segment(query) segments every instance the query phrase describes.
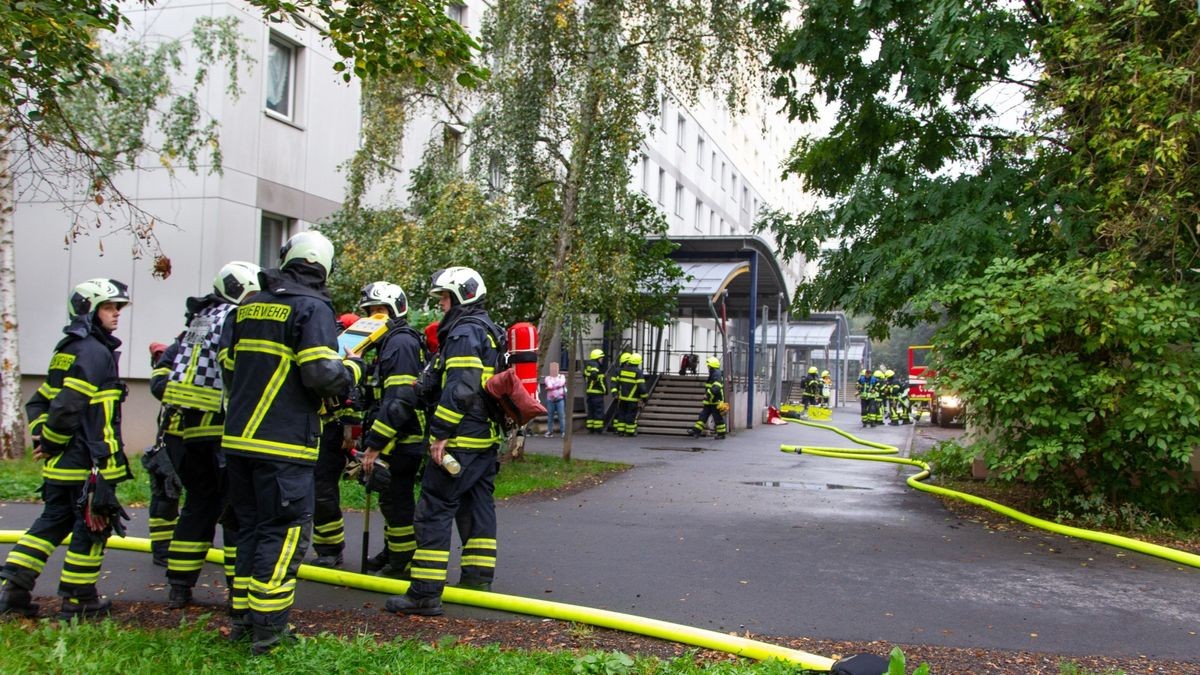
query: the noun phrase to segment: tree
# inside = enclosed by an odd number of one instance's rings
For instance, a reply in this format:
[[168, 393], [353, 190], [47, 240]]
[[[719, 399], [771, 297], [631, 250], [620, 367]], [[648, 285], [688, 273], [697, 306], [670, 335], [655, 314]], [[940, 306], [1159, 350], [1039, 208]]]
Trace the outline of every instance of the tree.
[[[472, 159], [479, 173], [496, 179], [492, 187], [506, 191], [519, 218], [534, 219], [555, 236], [543, 256], [539, 271], [545, 296], [538, 321], [542, 347], [540, 361], [565, 322], [570, 330], [565, 338], [569, 344], [582, 316], [593, 315], [627, 324], [648, 306], [668, 308], [681, 272], [665, 260], [666, 245], [643, 248], [645, 241], [665, 236], [665, 224], [650, 205], [629, 190], [631, 165], [644, 137], [645, 115], [659, 110], [661, 92], [668, 90], [683, 100], [692, 100], [702, 90], [721, 90], [735, 111], [757, 72], [756, 38], [747, 10], [738, 2], [576, 2], [500, 0], [485, 18], [482, 40], [495, 75], [481, 91], [482, 108], [471, 125], [474, 136]], [[665, 314], [657, 311], [654, 320], [665, 320]]]
[[[12, 232], [14, 165], [11, 154], [15, 146], [35, 150], [39, 159], [62, 159], [82, 190], [82, 198], [102, 209], [95, 222], [105, 222], [125, 209], [116, 226], [133, 232], [135, 256], [144, 249], [156, 255], [156, 273], [170, 274], [169, 259], [162, 254], [153, 235], [153, 218], [137, 209], [111, 184], [112, 172], [147, 149], [113, 132], [117, 127], [141, 143], [153, 110], [171, 122], [163, 129], [160, 159], [169, 163], [184, 161], [192, 170], [201, 151], [211, 152], [210, 166], [220, 166], [215, 127], [205, 126], [193, 99], [173, 98], [161, 88], [145, 91], [144, 107], [129, 111], [130, 82], [149, 86], [148, 73], [135, 69], [125, 72], [126, 82], [102, 39], [129, 24], [118, 1], [98, 0], [31, 0], [0, 7], [0, 156], [0, 242], [6, 247], [0, 261], [0, 315], [5, 325], [0, 352], [0, 457], [19, 454], [25, 430], [20, 408]], [[367, 0], [350, 4], [313, 0], [247, 0], [270, 21], [293, 20], [315, 25], [343, 59], [333, 65], [346, 79], [388, 74], [409, 76], [419, 83], [433, 77], [454, 76], [462, 85], [474, 85], [488, 73], [470, 62], [477, 45], [444, 11], [444, 3], [418, 0]], [[70, 102], [89, 98], [111, 117], [92, 116], [108, 143], [87, 135], [81, 112], [96, 112], [84, 106], [71, 110]], [[237, 61], [227, 42], [214, 53], [200, 47], [200, 62]], [[175, 62], [171, 54], [162, 54], [166, 61], [146, 61], [141, 64], [157, 74]], [[155, 108], [169, 99], [174, 103]]]
[[[1186, 450], [1196, 444], [1195, 420], [1186, 414], [1196, 393], [1174, 377], [1191, 378], [1181, 355], [1194, 354], [1200, 326], [1190, 299], [1200, 288], [1196, 195], [1200, 187], [1200, 104], [1193, 95], [1194, 75], [1200, 65], [1200, 17], [1193, 6], [1166, 0], [1099, 1], [1039, 0], [1002, 4], [965, 0], [854, 5], [833, 0], [806, 3], [799, 23], [772, 48], [775, 88], [796, 121], [817, 121], [822, 101], [835, 106], [831, 131], [806, 137], [795, 147], [788, 167], [826, 200], [821, 206], [795, 216], [779, 214], [765, 222], [789, 252], [816, 254], [827, 239], [841, 243], [822, 254], [820, 274], [794, 299], [798, 311], [837, 306], [875, 316], [870, 333], [885, 336], [891, 326], [943, 318], [934, 340], [941, 385], [967, 393], [969, 414], [997, 441], [980, 443], [1000, 476], [1035, 480], [1055, 502], [1123, 507], [1123, 500], [1163, 512], [1179, 509]], [[763, 4], [762, 21], [783, 22], [783, 3]], [[1005, 124], [1001, 104], [1024, 110], [1020, 121]]]

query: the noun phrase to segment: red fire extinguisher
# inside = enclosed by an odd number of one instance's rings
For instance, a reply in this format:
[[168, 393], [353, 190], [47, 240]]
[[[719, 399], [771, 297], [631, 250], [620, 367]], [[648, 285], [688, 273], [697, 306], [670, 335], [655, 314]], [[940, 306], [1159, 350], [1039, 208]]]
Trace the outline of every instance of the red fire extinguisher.
[[508, 327], [509, 360], [530, 396], [536, 398], [538, 390], [537, 362], [538, 335], [536, 326], [528, 322], [518, 322]]

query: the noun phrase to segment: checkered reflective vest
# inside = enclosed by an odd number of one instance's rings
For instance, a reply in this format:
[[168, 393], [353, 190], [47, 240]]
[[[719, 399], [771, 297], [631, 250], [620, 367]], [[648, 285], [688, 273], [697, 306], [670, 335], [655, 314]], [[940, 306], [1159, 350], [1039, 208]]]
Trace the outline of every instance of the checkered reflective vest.
[[165, 404], [209, 412], [221, 411], [223, 389], [218, 354], [220, 336], [227, 315], [237, 307], [231, 304], [218, 302], [209, 305], [196, 312], [180, 339], [180, 348], [174, 360], [163, 398]]

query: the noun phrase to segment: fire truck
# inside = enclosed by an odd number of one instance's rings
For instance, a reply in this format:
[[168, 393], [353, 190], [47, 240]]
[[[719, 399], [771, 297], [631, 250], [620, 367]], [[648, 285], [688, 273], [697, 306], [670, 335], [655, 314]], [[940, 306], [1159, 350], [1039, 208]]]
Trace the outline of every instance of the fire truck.
[[908, 348], [909, 399], [917, 410], [929, 410], [931, 423], [945, 427], [963, 424], [964, 405], [960, 397], [955, 394], [946, 392], [939, 394], [933, 390], [932, 382], [935, 372], [928, 365], [932, 347], [928, 345], [915, 345]]

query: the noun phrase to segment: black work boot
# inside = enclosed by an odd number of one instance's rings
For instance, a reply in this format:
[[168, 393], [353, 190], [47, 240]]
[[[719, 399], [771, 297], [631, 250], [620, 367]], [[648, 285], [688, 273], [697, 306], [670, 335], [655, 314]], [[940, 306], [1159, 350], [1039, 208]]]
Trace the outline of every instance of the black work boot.
[[461, 589], [485, 592], [490, 592], [492, 584], [490, 580], [486, 580], [481, 578], [464, 576], [456, 586]]
[[253, 642], [251, 646], [252, 655], [257, 656], [267, 655], [276, 648], [298, 642], [298, 637], [285, 625], [281, 627], [273, 626], [263, 626], [255, 624], [253, 628]]
[[374, 556], [368, 559], [365, 566], [365, 569], [370, 572], [375, 572], [379, 571], [387, 565], [389, 561], [389, 552], [386, 547]]
[[401, 580], [410, 580], [411, 556], [401, 555], [396, 556], [389, 556], [388, 562], [381, 568], [377, 572], [378, 576]]
[[248, 612], [244, 611], [238, 612], [231, 612], [231, 627], [228, 639], [232, 642], [240, 642], [248, 640], [253, 637], [253, 626]]
[[182, 609], [192, 603], [192, 590], [190, 587], [181, 585], [171, 585], [167, 605], [168, 609]]
[[94, 596], [81, 598], [74, 597], [68, 598], [63, 598], [62, 605], [59, 615], [60, 619], [67, 621], [74, 619], [82, 620], [107, 617], [111, 612], [112, 603], [110, 599]]
[[428, 616], [441, 616], [444, 612], [440, 597], [422, 598], [414, 598], [405, 594], [390, 597], [385, 603], [385, 610], [392, 613]]
[[343, 556], [340, 552], [336, 554], [326, 555], [321, 555], [314, 558], [308, 563], [311, 565], [331, 569], [340, 567], [343, 563]]
[[10, 580], [1, 580], [0, 585], [0, 616], [9, 615], [18, 615], [28, 617], [33, 617], [37, 615], [39, 606], [33, 602], [30, 590], [17, 586]]

